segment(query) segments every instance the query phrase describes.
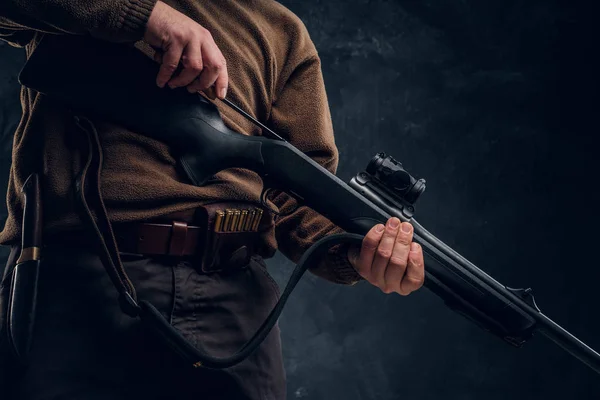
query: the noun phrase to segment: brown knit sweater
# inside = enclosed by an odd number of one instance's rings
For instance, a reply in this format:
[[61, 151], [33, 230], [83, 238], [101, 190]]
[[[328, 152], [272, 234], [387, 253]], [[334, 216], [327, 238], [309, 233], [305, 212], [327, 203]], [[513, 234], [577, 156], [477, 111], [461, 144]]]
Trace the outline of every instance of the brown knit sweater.
[[[305, 27], [298, 17], [277, 2], [269, 0], [221, 0], [217, 1], [167, 0], [166, 3], [184, 13], [209, 30], [227, 61], [229, 77], [228, 97], [334, 174], [339, 162], [318, 54]], [[105, 158], [102, 180], [103, 194], [112, 222], [122, 222], [148, 219], [178, 211], [191, 210], [206, 202], [221, 199], [259, 201], [262, 185], [260, 177], [254, 172], [239, 168], [222, 171], [204, 187], [188, 185], [176, 168], [176, 160], [165, 144], [107, 122], [100, 122], [98, 126]], [[81, 156], [68, 139], [68, 128], [72, 119], [68, 111], [37, 92], [22, 87], [21, 96], [23, 116], [15, 134], [7, 197], [8, 218], [0, 237], [0, 245], [19, 241], [23, 206], [19, 191], [38, 159], [34, 152], [33, 132], [43, 132], [43, 187], [45, 207], [45, 234], [81, 225], [72, 201], [72, 181], [81, 167]], [[0, 38], [16, 46], [24, 47], [29, 57], [44, 34], [66, 34], [88, 35], [108, 41], [137, 43], [142, 51], [151, 52], [141, 41], [148, 18], [157, 0], [98, 0], [87, 2], [72, 0], [51, 0], [40, 2], [25, 0], [1, 0], [0, 5]], [[279, 218], [273, 230], [263, 235], [265, 248], [278, 249], [295, 263], [317, 239], [343, 230], [313, 210], [302, 206], [289, 215]], [[318, 265], [310, 269], [313, 273], [334, 282], [352, 284], [361, 279], [348, 262], [345, 248], [338, 246]], [[233, 111], [217, 102], [222, 118], [229, 128], [246, 135], [261, 135], [260, 130]], [[284, 215], [296, 208], [296, 201], [282, 191], [270, 198]], [[123, 66], [123, 73], [136, 73]]]

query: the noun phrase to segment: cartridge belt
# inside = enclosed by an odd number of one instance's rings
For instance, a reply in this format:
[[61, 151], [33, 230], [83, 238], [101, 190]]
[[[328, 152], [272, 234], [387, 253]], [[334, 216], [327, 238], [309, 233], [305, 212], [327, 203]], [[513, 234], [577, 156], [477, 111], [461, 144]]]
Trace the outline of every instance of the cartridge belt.
[[206, 272], [246, 265], [251, 256], [260, 252], [260, 234], [273, 226], [273, 221], [263, 209], [247, 202], [220, 202], [202, 206], [197, 210], [195, 222], [176, 221], [155, 223], [149, 222], [117, 223], [113, 224], [116, 241], [121, 252], [151, 255], [192, 256], [199, 259], [199, 267]]
[[200, 244], [206, 230], [205, 227], [189, 225], [185, 222], [179, 221], [174, 221], [170, 224], [148, 223], [141, 222], [137, 223], [114, 224], [114, 231], [120, 252], [153, 255], [192, 256], [197, 254], [201, 248]]
[[196, 255], [202, 250], [201, 241], [205, 241], [212, 230], [214, 235], [231, 234], [227, 237], [234, 237], [234, 233], [256, 233], [263, 213], [263, 209], [249, 209], [224, 208], [214, 210], [215, 214], [208, 222], [212, 222], [212, 228], [206, 225], [202, 226], [189, 225], [184, 221], [173, 221], [169, 224], [140, 222], [114, 224], [113, 226], [120, 252], [155, 255], [190, 256]]

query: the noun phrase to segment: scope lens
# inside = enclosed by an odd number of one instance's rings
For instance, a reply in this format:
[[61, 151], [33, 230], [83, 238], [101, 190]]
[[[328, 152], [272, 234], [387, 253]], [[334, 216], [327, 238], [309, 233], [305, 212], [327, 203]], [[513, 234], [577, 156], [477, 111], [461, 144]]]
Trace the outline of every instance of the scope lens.
[[417, 180], [409, 191], [406, 196], [406, 200], [414, 204], [418, 199], [420, 195], [424, 192], [426, 187], [425, 185], [425, 181], [424, 179], [420, 179], [418, 180]]
[[411, 187], [412, 181], [410, 174], [404, 170], [399, 170], [390, 174], [387, 178], [387, 183], [393, 186], [393, 189], [402, 193]]

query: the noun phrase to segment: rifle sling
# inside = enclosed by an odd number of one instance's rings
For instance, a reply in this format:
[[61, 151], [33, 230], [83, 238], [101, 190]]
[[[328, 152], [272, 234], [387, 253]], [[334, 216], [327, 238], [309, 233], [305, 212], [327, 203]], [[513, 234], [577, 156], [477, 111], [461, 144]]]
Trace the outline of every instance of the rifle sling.
[[313, 244], [304, 254], [292, 273], [279, 300], [271, 312], [253, 336], [232, 356], [221, 358], [215, 357], [196, 347], [174, 328], [152, 304], [145, 300], [138, 301], [134, 286], [123, 267], [115, 237], [101, 193], [100, 177], [102, 166], [102, 151], [97, 130], [89, 119], [80, 116], [75, 118], [78, 126], [86, 133], [88, 141], [88, 157], [76, 182], [76, 191], [84, 219], [91, 227], [97, 241], [101, 261], [120, 295], [119, 302], [122, 311], [133, 318], [139, 317], [144, 324], [155, 332], [179, 356], [194, 367], [201, 367], [217, 369], [227, 368], [239, 363], [248, 357], [263, 341], [276, 323], [291, 293], [303, 275], [311, 264], [319, 261], [331, 247], [343, 243], [360, 245], [364, 236], [356, 234], [346, 233], [328, 235]]

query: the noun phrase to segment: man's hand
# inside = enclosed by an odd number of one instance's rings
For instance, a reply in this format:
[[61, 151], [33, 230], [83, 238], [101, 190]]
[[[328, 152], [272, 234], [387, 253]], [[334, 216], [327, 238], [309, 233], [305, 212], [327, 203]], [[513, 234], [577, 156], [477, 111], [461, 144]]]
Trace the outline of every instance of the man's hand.
[[[155, 83], [162, 88], [168, 83], [171, 88], [186, 86], [190, 93], [203, 91], [214, 100], [215, 94], [221, 99], [225, 98], [228, 85], [228, 77], [225, 59], [213, 39], [210, 32], [190, 18], [158, 0], [148, 20], [144, 40], [157, 50], [156, 62], [162, 63]], [[174, 74], [178, 68], [182, 69], [175, 77]]]
[[413, 226], [407, 222], [402, 223], [398, 218], [394, 217], [388, 220], [385, 226], [381, 224], [375, 225], [364, 238], [359, 252], [358, 248], [351, 248], [348, 253], [348, 260], [362, 277], [379, 288], [385, 293], [395, 292], [405, 296], [418, 289], [424, 284], [424, 265], [422, 249], [419, 244], [412, 242], [413, 234]]

